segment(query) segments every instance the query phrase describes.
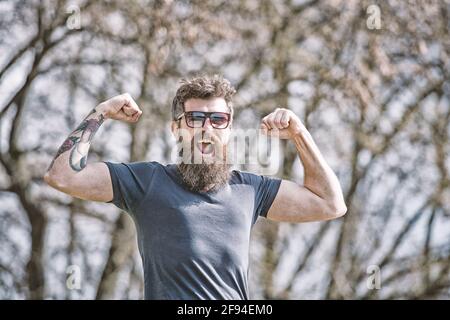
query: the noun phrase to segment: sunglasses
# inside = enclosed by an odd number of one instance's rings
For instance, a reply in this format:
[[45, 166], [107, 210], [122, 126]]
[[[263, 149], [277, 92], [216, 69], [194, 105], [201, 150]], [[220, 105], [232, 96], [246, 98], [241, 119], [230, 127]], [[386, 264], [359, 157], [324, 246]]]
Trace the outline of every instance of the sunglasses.
[[180, 120], [184, 115], [187, 126], [191, 128], [202, 128], [204, 125], [207, 118], [209, 118], [211, 124], [213, 128], [218, 129], [224, 129], [228, 127], [230, 120], [230, 114], [222, 112], [211, 112], [193, 111], [188, 112], [184, 112], [179, 116], [178, 116], [177, 120]]

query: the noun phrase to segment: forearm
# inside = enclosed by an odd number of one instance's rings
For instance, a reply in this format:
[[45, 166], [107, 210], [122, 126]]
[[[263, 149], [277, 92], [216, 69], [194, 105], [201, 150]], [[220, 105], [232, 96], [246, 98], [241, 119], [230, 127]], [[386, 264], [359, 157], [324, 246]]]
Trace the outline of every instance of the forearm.
[[101, 108], [95, 107], [81, 123], [67, 138], [60, 147], [48, 169], [46, 176], [57, 178], [69, 177], [83, 170], [86, 165], [87, 158], [91, 142], [94, 136], [104, 121], [104, 116]]
[[334, 207], [345, 207], [345, 204], [341, 187], [337, 177], [325, 160], [310, 134], [305, 127], [293, 136], [293, 140], [304, 168], [304, 186]]

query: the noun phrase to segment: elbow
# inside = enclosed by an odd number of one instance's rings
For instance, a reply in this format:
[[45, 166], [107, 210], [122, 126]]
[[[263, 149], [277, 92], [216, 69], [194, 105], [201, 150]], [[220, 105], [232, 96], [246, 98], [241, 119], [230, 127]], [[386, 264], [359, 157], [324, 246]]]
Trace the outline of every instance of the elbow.
[[49, 172], [47, 171], [43, 177], [43, 179], [49, 186], [51, 183], [51, 177]]
[[335, 212], [336, 212], [337, 218], [339, 217], [343, 217], [347, 212], [347, 207], [344, 202]]
[[64, 185], [61, 179], [59, 179], [52, 174], [48, 171], [47, 171], [44, 176], [43, 179], [48, 185], [55, 189], [60, 190], [64, 188]]
[[341, 203], [329, 205], [329, 213], [330, 219], [334, 219], [342, 217], [347, 213], [347, 207], [345, 203], [343, 202]]
[[54, 188], [56, 188], [57, 185], [56, 180], [51, 174], [47, 171], [44, 176], [43, 179], [45, 182], [45, 183]]

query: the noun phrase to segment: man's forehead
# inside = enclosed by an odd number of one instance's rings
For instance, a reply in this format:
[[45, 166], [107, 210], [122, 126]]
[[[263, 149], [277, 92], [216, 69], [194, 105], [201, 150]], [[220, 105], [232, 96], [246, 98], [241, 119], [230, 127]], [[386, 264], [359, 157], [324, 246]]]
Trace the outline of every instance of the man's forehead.
[[229, 112], [229, 109], [224, 98], [218, 97], [214, 97], [216, 98], [206, 99], [192, 98], [185, 101], [184, 106], [184, 111], [194, 111], [217, 112]]

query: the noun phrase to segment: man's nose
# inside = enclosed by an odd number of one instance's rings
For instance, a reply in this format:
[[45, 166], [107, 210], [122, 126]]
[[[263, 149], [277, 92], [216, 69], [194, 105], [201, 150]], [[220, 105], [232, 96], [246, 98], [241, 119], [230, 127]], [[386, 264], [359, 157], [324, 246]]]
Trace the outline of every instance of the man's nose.
[[203, 125], [203, 129], [214, 129], [212, 125], [209, 117], [208, 116], [205, 120], [204, 124]]

